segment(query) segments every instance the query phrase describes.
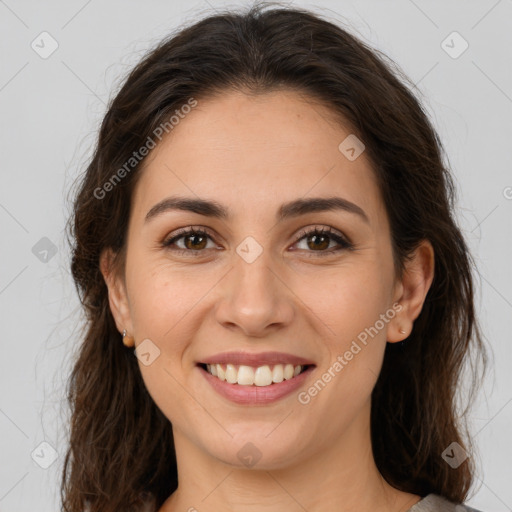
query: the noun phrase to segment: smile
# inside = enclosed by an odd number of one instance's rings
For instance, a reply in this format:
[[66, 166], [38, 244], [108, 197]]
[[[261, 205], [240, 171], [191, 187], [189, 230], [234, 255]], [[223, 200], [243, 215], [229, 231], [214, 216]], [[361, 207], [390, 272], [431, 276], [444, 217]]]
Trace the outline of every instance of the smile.
[[262, 387], [269, 386], [283, 382], [283, 381], [292, 379], [300, 374], [307, 369], [307, 365], [294, 365], [290, 363], [284, 364], [264, 365], [256, 367], [232, 364], [207, 364], [202, 367], [211, 375], [222, 381], [243, 386], [257, 386]]
[[[307, 365], [277, 364], [254, 367], [243, 365], [238, 366], [231, 364], [212, 363], [196, 365], [200, 373], [211, 387], [217, 394], [230, 401], [240, 405], [253, 406], [257, 405], [262, 406], [270, 404], [291, 395], [305, 385], [306, 381], [314, 370], [315, 365]], [[273, 382], [274, 375], [279, 382]], [[217, 372], [216, 376], [211, 372]], [[233, 381], [229, 382], [226, 377]]]

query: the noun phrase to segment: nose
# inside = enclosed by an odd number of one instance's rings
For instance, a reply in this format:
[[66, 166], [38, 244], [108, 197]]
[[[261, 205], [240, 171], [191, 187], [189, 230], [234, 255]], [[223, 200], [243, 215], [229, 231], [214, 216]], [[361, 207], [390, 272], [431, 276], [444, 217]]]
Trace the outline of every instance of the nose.
[[280, 272], [278, 266], [271, 261], [268, 254], [264, 251], [254, 262], [249, 263], [237, 255], [234, 259], [234, 266], [220, 283], [218, 303], [216, 310], [216, 319], [222, 326], [231, 330], [238, 330], [247, 337], [264, 337], [277, 330], [285, 328], [291, 324], [295, 311], [293, 297], [293, 293], [287, 285], [282, 271]]

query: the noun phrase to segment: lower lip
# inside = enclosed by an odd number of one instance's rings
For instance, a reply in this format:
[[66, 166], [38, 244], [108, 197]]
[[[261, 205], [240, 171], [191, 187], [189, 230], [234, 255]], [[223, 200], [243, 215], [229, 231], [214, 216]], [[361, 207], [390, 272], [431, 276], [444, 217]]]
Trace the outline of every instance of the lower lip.
[[310, 366], [299, 375], [288, 380], [285, 380], [280, 383], [274, 383], [268, 386], [243, 385], [233, 384], [223, 381], [212, 375], [202, 367], [197, 366], [206, 379], [219, 394], [235, 403], [252, 405], [263, 404], [269, 404], [289, 395], [298, 389], [304, 383], [315, 366]]

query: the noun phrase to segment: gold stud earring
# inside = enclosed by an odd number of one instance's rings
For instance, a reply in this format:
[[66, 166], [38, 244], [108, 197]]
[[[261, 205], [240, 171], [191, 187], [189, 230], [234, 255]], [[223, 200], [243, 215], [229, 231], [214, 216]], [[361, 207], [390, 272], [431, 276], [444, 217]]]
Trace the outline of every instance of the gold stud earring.
[[130, 336], [127, 336], [126, 329], [124, 329], [123, 332], [122, 337], [123, 335], [123, 344], [127, 347], [132, 347], [134, 344], [134, 338]]
[[401, 328], [400, 327], [399, 332], [402, 334], [406, 334], [406, 331]]

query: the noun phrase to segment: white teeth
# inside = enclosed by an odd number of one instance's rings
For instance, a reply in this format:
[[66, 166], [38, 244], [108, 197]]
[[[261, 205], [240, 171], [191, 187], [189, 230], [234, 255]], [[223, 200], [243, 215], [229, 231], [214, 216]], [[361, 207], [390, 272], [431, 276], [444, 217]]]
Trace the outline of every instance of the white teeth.
[[240, 385], [252, 385], [255, 380], [255, 373], [252, 367], [248, 366], [240, 365], [238, 372], [238, 376], [237, 383]]
[[257, 368], [254, 377], [254, 384], [257, 386], [267, 386], [272, 384], [272, 372], [269, 367], [270, 366], [265, 365]]
[[268, 365], [264, 365], [256, 368], [244, 365], [239, 366], [231, 364], [224, 365], [218, 364], [208, 364], [206, 367], [209, 373], [223, 381], [227, 381], [228, 383], [248, 386], [253, 385], [260, 386], [268, 386], [274, 383], [279, 383], [285, 380], [289, 380], [299, 375], [305, 367], [300, 365], [294, 366], [291, 364], [275, 364], [272, 368]]
[[238, 373], [234, 365], [230, 364], [227, 364], [225, 375], [226, 381], [230, 383], [236, 383], [237, 381]]
[[284, 379], [287, 380], [288, 380], [292, 378], [294, 373], [294, 369], [293, 365], [289, 364], [287, 364], [284, 368]]
[[274, 366], [272, 374], [272, 378], [273, 382], [278, 383], [282, 382], [284, 379], [283, 373], [284, 369], [283, 370], [283, 365], [279, 364]]

